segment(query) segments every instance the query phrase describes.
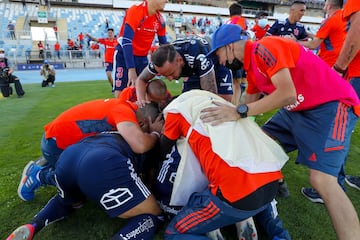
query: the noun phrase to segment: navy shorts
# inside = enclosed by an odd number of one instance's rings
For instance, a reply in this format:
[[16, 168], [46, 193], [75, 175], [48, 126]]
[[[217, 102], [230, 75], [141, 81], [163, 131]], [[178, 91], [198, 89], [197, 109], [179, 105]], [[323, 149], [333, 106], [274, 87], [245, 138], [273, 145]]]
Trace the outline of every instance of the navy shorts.
[[71, 204], [81, 202], [86, 198], [97, 202], [106, 212], [111, 217], [116, 217], [138, 205], [150, 196], [150, 192], [138, 176], [136, 170], [136, 155], [130, 152], [131, 150], [129, 146], [119, 135], [109, 134], [103, 134], [90, 137], [84, 139], [78, 143], [70, 146], [61, 154], [56, 166], [56, 180], [59, 195], [64, 199], [65, 204]]
[[233, 77], [236, 79], [246, 78], [246, 71], [244, 69], [240, 69], [233, 72]]
[[[115, 60], [114, 64], [115, 66], [114, 86], [114, 90], [121, 91], [125, 88], [127, 87], [128, 81], [128, 68], [126, 67], [125, 58], [123, 52], [123, 51], [120, 45], [119, 44], [116, 48], [114, 55], [115, 55]], [[142, 71], [148, 64], [148, 60], [147, 56], [134, 56], [134, 61], [137, 75], [139, 75]]]
[[353, 112], [352, 108], [338, 102], [331, 102], [319, 106], [311, 110], [294, 112], [281, 109], [270, 119], [263, 125], [263, 130], [273, 137], [277, 139], [286, 151], [289, 152], [298, 149], [298, 155], [295, 163], [300, 163], [307, 166], [311, 169], [317, 170], [331, 175], [337, 177], [345, 161], [349, 150], [351, 134], [357, 122], [358, 118]]
[[170, 153], [166, 154], [166, 158], [161, 164], [153, 189], [154, 194], [160, 206], [166, 215], [167, 218], [170, 219], [176, 215], [178, 211], [183, 207], [181, 206], [170, 206], [170, 202], [173, 186], [175, 180], [176, 174], [181, 157], [175, 144]]
[[113, 63], [107, 62], [105, 62], [105, 71], [108, 72], [112, 72], [113, 70]]
[[352, 85], [358, 96], [360, 99], [360, 77], [355, 77], [350, 80], [350, 84]]

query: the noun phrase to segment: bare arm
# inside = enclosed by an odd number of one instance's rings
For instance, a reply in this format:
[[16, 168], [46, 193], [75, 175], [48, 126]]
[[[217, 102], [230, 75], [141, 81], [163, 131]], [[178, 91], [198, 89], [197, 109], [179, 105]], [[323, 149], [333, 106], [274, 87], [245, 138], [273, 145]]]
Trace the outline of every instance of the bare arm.
[[316, 37], [314, 37], [313, 40], [309, 41], [298, 41], [300, 44], [308, 48], [313, 50], [319, 47], [319, 46], [323, 41], [323, 39]]
[[54, 68], [49, 68], [49, 74], [50, 74], [54, 76], [55, 76], [55, 72]]
[[9, 67], [9, 71], [8, 74], [12, 74], [14, 71], [15, 70], [11, 67]]
[[127, 122], [129, 121], [125, 122], [121, 122], [117, 124], [117, 128], [118, 130], [121, 135], [130, 146], [132, 150], [136, 153], [141, 154], [151, 149], [155, 144], [159, 138], [157, 134], [143, 132], [139, 125], [134, 124], [133, 122]]
[[202, 90], [204, 90], [212, 92], [216, 94], [217, 94], [217, 86], [216, 82], [215, 71], [213, 70], [207, 74], [201, 77], [200, 78], [200, 85]]
[[131, 86], [135, 86], [135, 84], [137, 77], [136, 69], [134, 68], [129, 68], [128, 71], [128, 80], [127, 87]]
[[99, 42], [98, 41], [98, 39], [93, 37], [94, 36], [89, 35], [91, 34], [86, 33], [85, 35], [91, 39], [93, 41]]
[[[249, 95], [246, 100], [249, 109], [248, 112], [248, 116], [253, 116], [270, 111], [274, 109], [295, 103], [296, 99], [296, 90], [294, 85], [290, 74], [289, 69], [285, 68], [280, 70], [272, 76], [271, 80], [276, 89], [276, 90], [269, 95], [259, 100], [255, 100], [258, 94], [253, 95]], [[205, 122], [210, 122], [214, 125], [218, 125], [224, 122], [229, 121], [234, 121], [238, 120], [241, 116], [237, 113], [237, 109], [235, 106], [231, 106], [224, 104], [219, 103], [215, 103], [218, 107], [210, 107], [202, 110], [202, 114], [201, 119]]]
[[147, 84], [155, 75], [148, 71], [147, 66], [140, 74], [136, 80], [135, 82], [135, 86], [137, 98], [137, 103], [139, 107], [146, 105], [144, 104], [148, 102], [146, 99], [146, 86]]
[[349, 64], [354, 58], [359, 51], [360, 49], [360, 27], [359, 29], [360, 23], [360, 11], [357, 12], [350, 16], [350, 22], [351, 26], [347, 34], [347, 36], [343, 45], [340, 53], [335, 64], [338, 68], [343, 69], [345, 70], [348, 66]]

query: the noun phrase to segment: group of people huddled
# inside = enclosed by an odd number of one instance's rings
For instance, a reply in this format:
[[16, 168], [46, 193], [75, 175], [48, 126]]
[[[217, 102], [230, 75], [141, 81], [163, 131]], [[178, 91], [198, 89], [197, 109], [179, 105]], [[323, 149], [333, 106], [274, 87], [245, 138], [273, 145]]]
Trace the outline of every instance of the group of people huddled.
[[[71, 107], [46, 125], [41, 140], [42, 159], [30, 162], [25, 166], [18, 189], [18, 196], [25, 201], [31, 201], [40, 187], [55, 186], [58, 192], [30, 221], [14, 230], [7, 239], [31, 239], [48, 224], [67, 217], [88, 200], [95, 201], [110, 217], [128, 220], [116, 233], [108, 233], [114, 239], [153, 239], [160, 228], [165, 227], [164, 239], [223, 239], [221, 228], [234, 224], [238, 228], [237, 239], [257, 239], [259, 233], [268, 239], [291, 239], [289, 232], [284, 228], [276, 210], [275, 198], [289, 196], [281, 169], [288, 160], [286, 153], [297, 150], [296, 162], [309, 168], [309, 181], [312, 187], [301, 189], [302, 193], [311, 200], [314, 195], [325, 204], [338, 239], [354, 240], [360, 237], [360, 225], [358, 216], [344, 189], [344, 182], [355, 178], [345, 176], [345, 165], [350, 145], [350, 139], [360, 114], [360, 85], [358, 25], [353, 23], [360, 21], [360, 3], [356, 0], [348, 0], [343, 10], [341, 0], [326, 0], [324, 9], [328, 15], [317, 35], [309, 36], [299, 22], [306, 9], [305, 2], [296, 1], [291, 5], [289, 18], [284, 21], [277, 21], [256, 41], [248, 37], [240, 6], [237, 2], [230, 6], [230, 20], [215, 31], [210, 42], [199, 36], [184, 37], [167, 44], [165, 24], [161, 14], [167, 0], [147, 0], [128, 9], [120, 30], [118, 45], [110, 41], [93, 39], [109, 47], [114, 55], [114, 61], [108, 59], [107, 72], [115, 68], [114, 79], [108, 78], [114, 90], [115, 98], [93, 100]], [[343, 44], [337, 53], [327, 45], [336, 46], [335, 39], [323, 33], [333, 34], [335, 30], [325, 31], [329, 24], [338, 25], [340, 20], [350, 21], [350, 28], [342, 37]], [[182, 93], [178, 96], [171, 97], [164, 81], [155, 77], [160, 76], [169, 81], [184, 78]], [[304, 46], [317, 43], [323, 53], [327, 50], [337, 55], [331, 65]], [[261, 128], [250, 118], [274, 110], [278, 110]], [[150, 60], [147, 56], [156, 34], [160, 45], [151, 55]], [[234, 80], [246, 78], [245, 94], [241, 94], [241, 82]], [[259, 25], [266, 26], [266, 22], [260, 20], [267, 16], [259, 14]], [[109, 39], [113, 34], [113, 30], [109, 30]], [[264, 230], [258, 233], [255, 226]], [[313, 40], [300, 42], [309, 37]], [[340, 19], [338, 10], [343, 12]]]

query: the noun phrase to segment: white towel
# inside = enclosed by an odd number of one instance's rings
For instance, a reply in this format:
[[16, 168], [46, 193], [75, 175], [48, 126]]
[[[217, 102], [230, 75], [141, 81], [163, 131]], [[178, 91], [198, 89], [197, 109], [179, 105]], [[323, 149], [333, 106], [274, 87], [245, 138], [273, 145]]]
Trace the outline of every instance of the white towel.
[[266, 135], [256, 123], [247, 118], [236, 121], [228, 122], [215, 126], [203, 123], [200, 119], [200, 111], [206, 107], [215, 106], [212, 102], [217, 101], [227, 104], [231, 104], [220, 97], [207, 91], [199, 90], [193, 90], [182, 94], [169, 104], [164, 110], [164, 117], [168, 112], [175, 113], [180, 113], [196, 131], [205, 136], [209, 137], [211, 141], [213, 151], [232, 167], [238, 167], [249, 173], [261, 173], [279, 171], [284, 165], [288, 159], [287, 155], [275, 141]]

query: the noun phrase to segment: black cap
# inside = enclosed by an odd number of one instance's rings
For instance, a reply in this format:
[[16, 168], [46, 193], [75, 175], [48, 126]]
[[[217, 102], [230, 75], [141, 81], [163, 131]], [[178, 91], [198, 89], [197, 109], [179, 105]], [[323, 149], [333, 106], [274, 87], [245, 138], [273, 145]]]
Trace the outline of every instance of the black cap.
[[265, 16], [267, 17], [268, 15], [268, 13], [263, 11], [258, 12], [255, 16], [255, 18], [259, 18], [258, 19]]

